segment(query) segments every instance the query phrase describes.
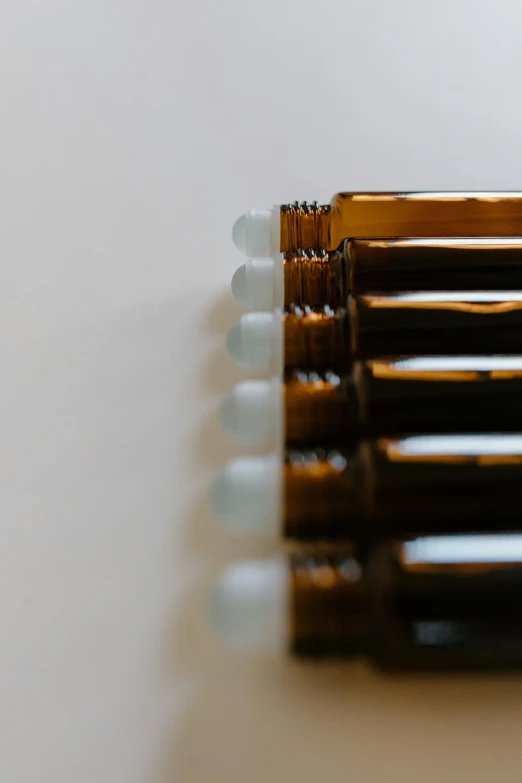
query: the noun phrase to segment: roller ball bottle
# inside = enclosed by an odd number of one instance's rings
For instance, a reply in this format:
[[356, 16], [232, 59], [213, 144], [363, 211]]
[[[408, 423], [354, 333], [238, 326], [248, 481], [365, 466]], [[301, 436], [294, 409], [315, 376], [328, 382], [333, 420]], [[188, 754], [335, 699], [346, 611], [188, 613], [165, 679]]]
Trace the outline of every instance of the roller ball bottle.
[[247, 650], [289, 653], [302, 658], [366, 658], [379, 668], [390, 671], [487, 671], [520, 670], [522, 666], [522, 539], [519, 534], [434, 537], [386, 541], [376, 544], [364, 558], [349, 547], [331, 552], [317, 550], [282, 556], [263, 561], [248, 561], [230, 566], [220, 578], [212, 602], [212, 622], [217, 631], [229, 644]]

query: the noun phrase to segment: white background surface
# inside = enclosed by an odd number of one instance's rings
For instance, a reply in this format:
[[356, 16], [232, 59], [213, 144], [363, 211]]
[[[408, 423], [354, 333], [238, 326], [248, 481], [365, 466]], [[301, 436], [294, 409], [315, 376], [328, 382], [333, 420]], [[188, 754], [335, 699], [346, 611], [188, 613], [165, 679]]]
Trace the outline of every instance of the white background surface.
[[361, 668], [330, 666], [318, 668], [233, 655], [215, 642], [205, 626], [202, 605], [212, 577], [228, 558], [265, 552], [268, 547], [227, 536], [212, 517], [205, 494], [212, 476], [233, 449], [221, 434], [214, 412], [224, 391], [240, 376], [223, 353], [223, 334], [240, 312], [228, 292], [229, 278], [241, 259], [229, 240], [232, 220], [246, 208], [305, 198], [327, 201], [339, 189], [522, 188], [520, 83], [522, 6], [519, 2], [299, 0], [167, 2], [163, 0], [5, 0], [0, 11], [0, 292], [1, 300], [0, 779], [8, 783], [283, 783], [406, 781], [519, 781], [522, 679], [383, 679]]

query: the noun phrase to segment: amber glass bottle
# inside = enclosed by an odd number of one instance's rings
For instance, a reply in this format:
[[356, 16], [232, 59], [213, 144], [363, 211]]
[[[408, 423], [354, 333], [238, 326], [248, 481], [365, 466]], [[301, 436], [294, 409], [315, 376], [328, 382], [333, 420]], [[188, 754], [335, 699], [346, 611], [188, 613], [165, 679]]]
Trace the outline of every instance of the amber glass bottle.
[[442, 355], [449, 354], [476, 355], [491, 353], [522, 354], [522, 295], [517, 292], [468, 292], [456, 292], [434, 293], [423, 292], [412, 294], [372, 294], [349, 297], [347, 309], [291, 307], [282, 315], [283, 365], [286, 372], [301, 367], [316, 368], [345, 369], [355, 358], [388, 357], [406, 355]]
[[251, 257], [272, 256], [279, 252], [296, 251], [301, 248], [323, 248], [328, 251], [337, 249], [344, 239], [385, 239], [401, 237], [513, 237], [522, 235], [522, 192], [384, 192], [380, 193], [346, 192], [335, 195], [330, 205], [303, 202], [276, 207], [271, 210], [251, 210], [237, 220], [233, 229], [233, 238], [237, 247]]
[[522, 432], [522, 357], [417, 357], [393, 361], [371, 360], [355, 363], [350, 374], [342, 377], [332, 372], [325, 373], [297, 371], [282, 384], [284, 399], [284, 431], [286, 444], [319, 443], [326, 445], [349, 446], [364, 437], [391, 436], [421, 433], [471, 433], [486, 430], [494, 432]]
[[490, 354], [522, 355], [522, 292], [475, 292], [455, 291], [382, 294], [348, 295], [347, 307], [334, 309], [328, 305], [320, 307], [290, 305], [285, 311], [245, 313], [233, 326], [227, 338], [228, 351], [235, 362], [249, 369], [275, 375], [301, 368], [346, 372], [355, 359], [412, 355], [473, 355]]
[[467, 237], [497, 237], [522, 235], [522, 192], [386, 192], [378, 193], [346, 192], [335, 195], [329, 205], [303, 204], [282, 205], [279, 210], [280, 224], [279, 251], [284, 252], [307, 247], [323, 247], [327, 250], [335, 250], [345, 238], [444, 237], [458, 236]]
[[283, 278], [284, 306], [315, 307], [329, 306], [334, 309], [345, 306], [348, 294], [381, 293], [407, 291], [499, 291], [522, 290], [522, 238], [450, 238], [357, 239], [345, 241], [339, 249], [334, 251], [314, 250], [287, 252], [283, 255]]
[[355, 452], [320, 449], [288, 452], [282, 470], [282, 490], [281, 531], [286, 537], [304, 539], [370, 539], [376, 536], [394, 536], [459, 532], [490, 531], [493, 524], [496, 530], [519, 530], [522, 511], [522, 438], [513, 436], [426, 436], [368, 441], [361, 443]]
[[469, 670], [522, 668], [522, 538], [515, 536], [487, 536], [437, 537], [382, 543], [373, 548], [370, 555], [362, 560], [351, 550], [332, 554], [316, 552], [290, 556], [288, 568], [288, 645], [294, 654], [307, 657], [366, 656], [383, 669]]

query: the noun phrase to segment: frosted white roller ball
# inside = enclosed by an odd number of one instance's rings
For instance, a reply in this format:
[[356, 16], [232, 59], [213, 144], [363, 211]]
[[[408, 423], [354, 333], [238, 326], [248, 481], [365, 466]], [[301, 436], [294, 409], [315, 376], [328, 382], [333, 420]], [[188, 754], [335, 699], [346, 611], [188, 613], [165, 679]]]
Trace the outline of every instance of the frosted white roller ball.
[[[271, 234], [272, 214], [271, 210], [252, 210], [245, 213], [238, 218], [233, 226], [232, 235], [234, 243], [239, 250], [249, 256], [271, 256]], [[276, 248], [276, 253], [280, 248]]]
[[240, 457], [230, 460], [214, 483], [212, 495], [213, 508], [216, 513], [229, 528], [248, 533], [256, 533], [268, 535], [276, 535], [280, 533], [281, 516], [282, 464], [278, 455], [274, 454], [266, 456]]
[[238, 301], [246, 307], [250, 307], [248, 296], [248, 291], [246, 271], [246, 267], [244, 263], [237, 269], [232, 278], [231, 287], [233, 295], [237, 301]]
[[244, 650], [259, 650], [282, 651], [286, 645], [288, 632], [288, 567], [284, 556], [277, 556], [271, 559], [245, 561], [232, 564], [224, 570], [217, 582], [211, 603], [211, 623], [218, 635], [231, 645]]
[[242, 445], [268, 448], [277, 446], [282, 427], [281, 417], [283, 408], [281, 383], [278, 378], [270, 380], [255, 380], [245, 381], [237, 384], [223, 402], [221, 408], [221, 423], [226, 433], [233, 439]]

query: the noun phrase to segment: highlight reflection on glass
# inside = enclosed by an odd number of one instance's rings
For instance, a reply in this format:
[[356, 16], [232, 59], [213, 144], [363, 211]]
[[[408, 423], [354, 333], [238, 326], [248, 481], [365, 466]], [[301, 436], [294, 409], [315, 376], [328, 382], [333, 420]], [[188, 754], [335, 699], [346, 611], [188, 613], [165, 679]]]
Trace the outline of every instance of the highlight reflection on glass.
[[429, 303], [434, 302], [449, 303], [453, 302], [460, 303], [490, 303], [494, 304], [514, 302], [522, 302], [522, 292], [510, 291], [500, 291], [496, 292], [488, 291], [480, 292], [482, 291], [466, 292], [461, 291], [437, 292], [424, 292], [410, 292], [391, 295], [384, 297], [373, 296], [376, 307], [380, 303], [393, 301], [398, 303], [407, 302]]
[[522, 435], [499, 435], [493, 434], [453, 435], [422, 435], [405, 438], [395, 443], [395, 450], [401, 454], [410, 455], [468, 455], [472, 456], [479, 455], [522, 455]]
[[522, 370], [522, 356], [491, 356], [446, 356], [442, 357], [424, 356], [418, 356], [402, 359], [392, 362], [393, 368], [418, 371], [473, 371], [482, 372], [518, 370]]
[[433, 536], [418, 538], [403, 544], [404, 560], [405, 564], [426, 563], [436, 564], [497, 563], [522, 562], [522, 534], [488, 535]]

